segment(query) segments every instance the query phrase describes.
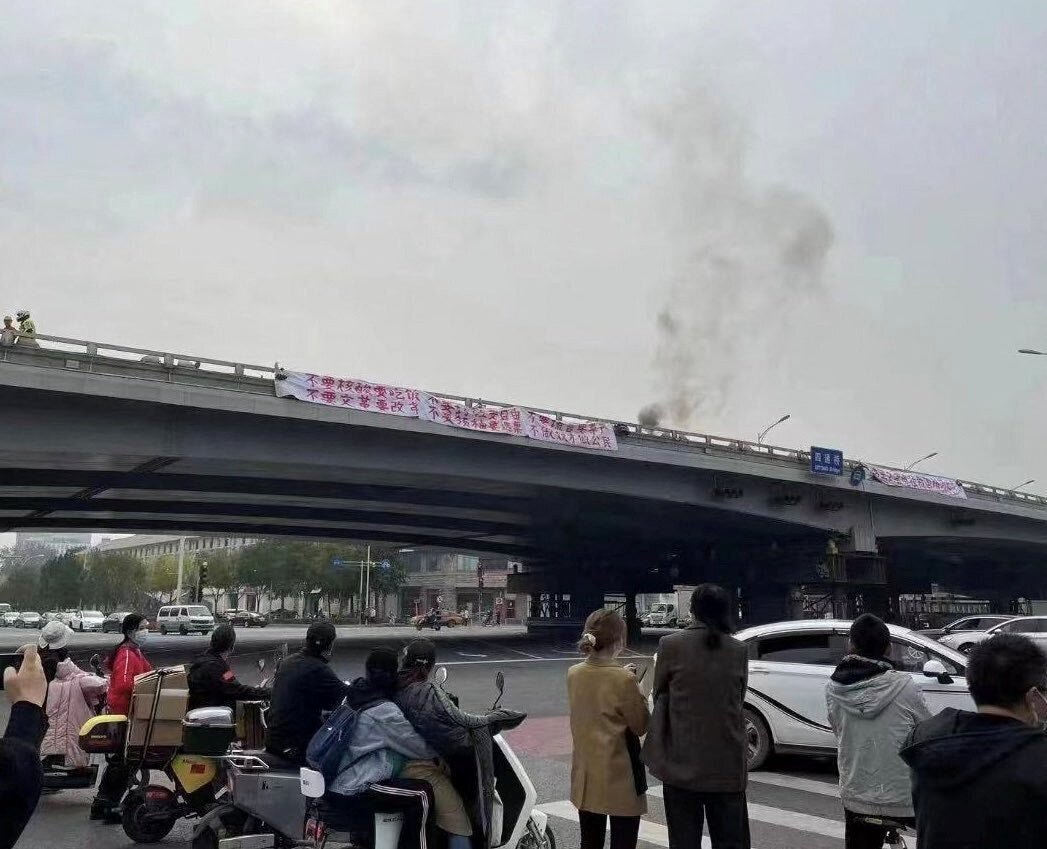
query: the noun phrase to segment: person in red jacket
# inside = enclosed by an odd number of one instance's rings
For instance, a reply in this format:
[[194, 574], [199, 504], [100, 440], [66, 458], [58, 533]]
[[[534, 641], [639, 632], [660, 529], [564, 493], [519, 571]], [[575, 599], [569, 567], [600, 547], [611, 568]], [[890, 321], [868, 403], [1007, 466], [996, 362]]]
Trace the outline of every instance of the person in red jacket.
[[[152, 666], [142, 653], [142, 647], [149, 637], [148, 624], [143, 616], [132, 612], [124, 618], [121, 628], [124, 638], [113, 650], [105, 663], [110, 675], [107, 699], [109, 713], [128, 715], [135, 676], [152, 670]], [[91, 808], [91, 819], [99, 819], [111, 824], [120, 823], [119, 807], [130, 777], [122, 752], [110, 757]]]

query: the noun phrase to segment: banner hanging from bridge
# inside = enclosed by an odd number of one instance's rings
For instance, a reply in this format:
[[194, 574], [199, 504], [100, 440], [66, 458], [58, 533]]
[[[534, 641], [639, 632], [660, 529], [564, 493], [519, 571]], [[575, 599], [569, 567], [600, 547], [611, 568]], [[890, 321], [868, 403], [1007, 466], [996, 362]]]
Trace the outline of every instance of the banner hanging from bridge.
[[408, 417], [419, 417], [419, 392], [401, 387], [370, 383], [363, 381], [307, 373], [283, 372], [284, 377], [275, 381], [275, 395], [282, 397], [294, 397], [300, 400], [336, 407]]
[[617, 441], [612, 425], [604, 422], [582, 421], [565, 422], [554, 417], [519, 407], [473, 406], [410, 389], [318, 374], [284, 371], [275, 382], [276, 395], [323, 405], [376, 413], [411, 417], [447, 426], [481, 432], [522, 437], [576, 447], [600, 450], [617, 450]]
[[905, 471], [869, 466], [870, 471], [874, 479], [888, 486], [911, 488], [956, 498], [967, 499], [967, 493], [956, 480]]

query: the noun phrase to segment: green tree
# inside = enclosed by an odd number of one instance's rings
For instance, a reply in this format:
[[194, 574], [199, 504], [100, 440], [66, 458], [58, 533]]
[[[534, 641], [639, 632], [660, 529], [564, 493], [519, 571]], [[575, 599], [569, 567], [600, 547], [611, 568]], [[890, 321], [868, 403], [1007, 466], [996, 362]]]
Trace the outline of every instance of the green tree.
[[128, 602], [137, 602], [140, 594], [148, 588], [147, 571], [145, 565], [132, 555], [118, 551], [98, 553], [90, 558], [83, 589], [84, 603], [99, 607], [105, 610], [113, 610]]
[[42, 566], [40, 576], [40, 594], [42, 607], [59, 610], [78, 606], [81, 598], [85, 573], [84, 563], [85, 557], [85, 549], [73, 549], [61, 556], [51, 559]]
[[146, 569], [146, 582], [145, 587], [148, 592], [159, 597], [161, 604], [170, 603], [173, 599], [177, 584], [177, 555], [163, 555], [154, 559]]
[[5, 567], [3, 575], [3, 581], [0, 585], [0, 599], [7, 603], [11, 604], [14, 610], [32, 610], [40, 607], [40, 579], [41, 569], [38, 565], [30, 563], [19, 563]]
[[237, 596], [237, 607], [239, 603], [239, 596], [243, 587], [239, 565], [239, 552], [227, 549], [208, 552], [208, 556], [199, 558], [200, 562], [207, 561], [207, 581], [203, 591], [212, 595], [214, 609], [217, 609], [219, 597], [224, 593], [236, 592]]

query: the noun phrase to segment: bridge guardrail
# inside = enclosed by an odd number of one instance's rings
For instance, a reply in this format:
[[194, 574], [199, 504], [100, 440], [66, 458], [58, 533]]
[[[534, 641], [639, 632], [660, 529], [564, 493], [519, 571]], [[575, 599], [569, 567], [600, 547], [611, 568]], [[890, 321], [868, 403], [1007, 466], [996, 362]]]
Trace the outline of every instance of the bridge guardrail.
[[[283, 370], [277, 362], [271, 366], [250, 364], [191, 355], [41, 334], [31, 338], [49, 345], [37, 347], [20, 344], [0, 348], [0, 363], [15, 362], [19, 364], [76, 370], [94, 374], [216, 388], [260, 394], [272, 392], [272, 381], [279, 379]], [[661, 427], [651, 428], [628, 422], [534, 407], [527, 408], [565, 422], [600, 422], [612, 425], [620, 436], [628, 436], [669, 448], [744, 455], [750, 459], [763, 459], [775, 464], [808, 466], [811, 452], [726, 437]], [[981, 483], [956, 479], [969, 496], [1014, 502], [1032, 507], [1047, 508], [1047, 497]], [[431, 396], [480, 408], [516, 406], [508, 403], [427, 391]], [[844, 459], [845, 471], [868, 465], [861, 460]], [[896, 467], [874, 464], [882, 467], [902, 471]], [[20, 340], [26, 335], [16, 334]]]

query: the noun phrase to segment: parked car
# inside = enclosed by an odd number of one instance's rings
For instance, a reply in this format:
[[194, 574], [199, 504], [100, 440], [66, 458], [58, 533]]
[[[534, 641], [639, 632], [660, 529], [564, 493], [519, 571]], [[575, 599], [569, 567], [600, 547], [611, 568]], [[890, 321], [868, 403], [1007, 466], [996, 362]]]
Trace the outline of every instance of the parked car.
[[297, 613], [294, 609], [280, 608], [270, 612], [269, 617], [272, 620], [284, 619], [285, 620], [294, 620], [299, 618]]
[[16, 622], [20, 616], [20, 612], [9, 611], [2, 614], [2, 622], [5, 627], [14, 627]]
[[76, 612], [72, 610], [67, 610], [57, 613], [57, 619], [68, 626], [72, 627], [72, 622]]
[[27, 612], [20, 612], [15, 622], [15, 626], [21, 628], [32, 628], [37, 629], [41, 627], [41, 615], [37, 612]]
[[[458, 613], [446, 610], [439, 610], [437, 613], [439, 626], [450, 628], [467, 625], [467, 621], [465, 617]], [[420, 622], [423, 626], [429, 614], [425, 613], [411, 618], [410, 624], [418, 629]]]
[[[828, 723], [825, 689], [834, 668], [848, 652], [850, 622], [834, 620], [798, 620], [756, 626], [739, 632], [736, 637], [747, 645], [749, 660], [749, 684], [744, 705], [749, 771], [756, 770], [774, 753], [806, 754], [836, 757], [836, 739]], [[891, 635], [890, 659], [899, 670], [909, 672], [922, 691], [928, 707], [934, 714], [948, 707], [975, 710], [965, 679], [967, 661], [964, 655], [918, 633], [895, 625], [888, 625]]]
[[169, 605], [160, 608], [157, 618], [157, 626], [161, 634], [165, 635], [170, 631], [175, 631], [181, 634], [185, 635], [191, 632], [198, 632], [205, 635], [210, 633], [215, 624], [211, 611], [203, 605]]
[[940, 643], [954, 649], [966, 655], [974, 646], [998, 633], [1014, 633], [1029, 637], [1043, 648], [1047, 649], [1047, 616], [1026, 616], [1024, 617], [1012, 617], [983, 631], [977, 632], [963, 632], [941, 638]]
[[123, 619], [132, 611], [114, 611], [104, 618], [102, 629], [102, 633], [121, 633]]
[[229, 623], [235, 626], [239, 625], [245, 627], [265, 627], [268, 623], [268, 619], [263, 615], [253, 611], [236, 609], [232, 609], [220, 614], [220, 618]]
[[60, 621], [60, 614], [54, 610], [41, 614], [41, 627], [46, 624], [52, 621]]
[[677, 606], [673, 603], [669, 603], [659, 602], [652, 605], [648, 615], [648, 625], [655, 627], [666, 627], [673, 628], [677, 627], [678, 619]]
[[104, 616], [102, 612], [97, 610], [78, 610], [72, 616], [69, 625], [74, 631], [82, 632], [93, 631], [102, 631], [104, 620]]
[[916, 632], [921, 635], [941, 641], [945, 637], [956, 634], [983, 631], [1014, 618], [1012, 615], [988, 615], [980, 614], [959, 619], [939, 629], [921, 629]]

